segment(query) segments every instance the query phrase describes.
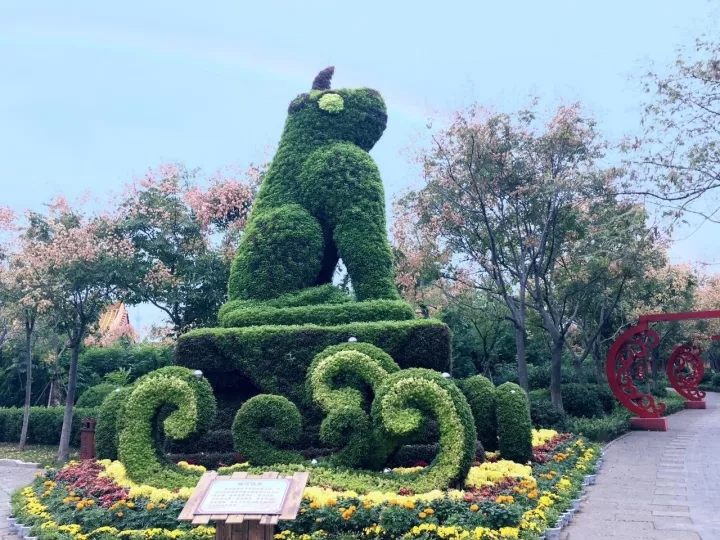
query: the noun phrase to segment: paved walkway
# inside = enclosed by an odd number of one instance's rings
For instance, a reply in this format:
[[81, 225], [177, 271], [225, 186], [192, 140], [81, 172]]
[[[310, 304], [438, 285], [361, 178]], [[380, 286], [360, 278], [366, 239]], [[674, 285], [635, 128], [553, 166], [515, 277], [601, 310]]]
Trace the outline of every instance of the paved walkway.
[[11, 495], [15, 489], [27, 485], [31, 483], [38, 469], [12, 465], [5, 463], [0, 463], [0, 540], [18, 540], [18, 537], [10, 532], [6, 519], [10, 514], [9, 502]]
[[569, 540], [596, 540], [610, 538], [621, 540], [655, 539], [680, 540], [720, 540], [720, 393], [707, 393], [707, 410], [684, 410], [669, 417], [669, 432], [633, 432], [611, 444], [605, 451], [604, 462], [595, 486], [589, 487], [587, 500], [573, 522], [563, 533], [562, 538]]

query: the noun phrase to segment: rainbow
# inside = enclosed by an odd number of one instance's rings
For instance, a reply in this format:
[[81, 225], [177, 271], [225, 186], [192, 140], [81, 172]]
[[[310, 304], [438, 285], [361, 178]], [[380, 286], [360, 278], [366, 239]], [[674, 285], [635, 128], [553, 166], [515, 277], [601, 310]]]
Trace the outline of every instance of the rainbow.
[[[148, 57], [183, 59], [203, 64], [250, 73], [298, 86], [298, 93], [308, 88], [314, 73], [324, 66], [333, 64], [332, 60], [326, 60], [317, 65], [285, 61], [276, 57], [271, 57], [255, 49], [243, 48], [225, 43], [189, 40], [170, 35], [164, 35], [105, 27], [79, 28], [31, 24], [15, 24], [4, 28], [0, 26], [0, 43], [23, 47], [56, 47], [60, 46], [83, 49], [105, 50]], [[410, 122], [426, 122], [429, 110], [412, 98], [392, 89], [380, 89], [386, 99], [391, 117], [397, 115]], [[366, 83], [357, 83], [363, 76], [346, 72], [347, 83], [338, 86], [361, 86]], [[339, 74], [341, 79], [343, 75], [341, 67]]]

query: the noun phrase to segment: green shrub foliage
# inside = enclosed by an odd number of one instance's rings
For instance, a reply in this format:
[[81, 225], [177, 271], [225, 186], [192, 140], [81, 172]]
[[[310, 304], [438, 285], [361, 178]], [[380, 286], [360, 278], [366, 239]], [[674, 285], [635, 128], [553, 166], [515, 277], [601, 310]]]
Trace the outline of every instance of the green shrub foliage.
[[[371, 428], [367, 395], [372, 395], [374, 390], [390, 372], [397, 372], [399, 368], [386, 353], [368, 344], [348, 343], [349, 344], [332, 347], [317, 356], [308, 372], [307, 383], [313, 400], [322, 409], [326, 416], [321, 425], [320, 436], [323, 442], [334, 447], [345, 447], [332, 458], [334, 462], [345, 467], [376, 466], [384, 460], [381, 449], [386, 447], [380, 437], [376, 437]], [[362, 349], [373, 355], [363, 354]]]
[[564, 432], [567, 428], [567, 416], [565, 412], [559, 410], [552, 404], [549, 390], [545, 389], [540, 389], [531, 391], [529, 396], [531, 416], [531, 420], [534, 427], [553, 429]]
[[[206, 378], [195, 376], [194, 371], [187, 368], [176, 366], [167, 366], [149, 373], [137, 380], [132, 387], [124, 388], [119, 392], [111, 392], [101, 405], [96, 428], [96, 450], [98, 457], [106, 459], [115, 459], [118, 454], [117, 448], [120, 434], [127, 416], [125, 409], [129, 396], [137, 386], [150, 379], [160, 377], [172, 377], [180, 379], [189, 385], [194, 396], [197, 410], [197, 420], [194, 432], [184, 439], [185, 447], [193, 448], [209, 429], [212, 424], [217, 407], [212, 388]], [[165, 419], [172, 414], [174, 404], [168, 403], [163, 405], [153, 419], [153, 431], [155, 435], [157, 444], [162, 447], [166, 446], [163, 427]]]
[[119, 441], [118, 456], [125, 466], [128, 475], [134, 482], [168, 488], [175, 488], [185, 486], [194, 486], [197, 480], [196, 475], [189, 475], [177, 468], [172, 467], [162, 451], [155, 443], [154, 420], [163, 405], [168, 404], [175, 406], [175, 410], [163, 421], [163, 428], [166, 436], [175, 439], [183, 439], [192, 433], [197, 426], [198, 412], [196, 398], [191, 385], [177, 377], [156, 375], [144, 379], [137, 384], [129, 398], [124, 411], [123, 427]]
[[[262, 301], [252, 300], [231, 300], [227, 302], [220, 308], [218, 317], [221, 322], [230, 313], [237, 310], [261, 307], [284, 308], [292, 308], [325, 304], [336, 304], [349, 303], [353, 301], [349, 295], [337, 287], [331, 284], [320, 285], [320, 286], [307, 288], [295, 293], [289, 293], [281, 295], [276, 298]], [[230, 325], [222, 324], [224, 326]]]
[[172, 364], [173, 349], [171, 346], [161, 345], [138, 344], [131, 346], [118, 345], [111, 347], [91, 347], [82, 351], [79, 358], [79, 367], [100, 376], [116, 371], [122, 368], [130, 370], [131, 379], [134, 379], [159, 368]]
[[230, 291], [232, 298], [255, 299], [268, 299], [312, 285], [321, 269], [323, 250], [323, 232], [319, 222], [299, 204], [287, 204], [258, 211], [256, 203], [238, 251], [231, 268]]
[[596, 385], [587, 385], [576, 383], [566, 383], [561, 386], [561, 392], [563, 407], [567, 413], [574, 417], [593, 418], [603, 416], [603, 406]]
[[405, 321], [392, 321], [357, 323], [327, 327], [310, 325], [300, 326], [264, 326], [241, 328], [211, 328], [194, 330], [179, 337], [176, 355], [177, 363], [192, 369], [201, 368], [218, 394], [229, 388], [235, 391], [236, 373], [242, 373], [262, 393], [284, 395], [302, 408], [304, 415], [309, 412], [305, 404], [305, 377], [314, 357], [331, 346], [347, 343], [349, 338], [354, 337], [360, 342], [372, 344], [389, 354], [401, 368], [422, 367], [443, 371], [449, 369], [450, 357], [450, 336], [448, 327], [438, 320], [417, 319]]
[[297, 407], [286, 398], [278, 395], [261, 394], [252, 398], [245, 402], [236, 414], [232, 427], [232, 432], [235, 450], [247, 459], [254, 466], [259, 466], [288, 463], [300, 463], [304, 461], [303, 457], [298, 453], [287, 450], [279, 449], [278, 446], [286, 446], [295, 442], [300, 436], [302, 428], [302, 418]]
[[[64, 406], [55, 407], [31, 407], [27, 443], [32, 444], [55, 445], [59, 444], [60, 435], [63, 422]], [[20, 407], [11, 407], [9, 408], [0, 408], [0, 442], [17, 443], [20, 439], [24, 409]], [[96, 418], [98, 409], [75, 407], [71, 431], [71, 446], [79, 446], [81, 421], [86, 418]]]
[[495, 386], [488, 378], [478, 375], [470, 378], [456, 381], [459, 387], [465, 396], [471, 409], [475, 422], [478, 438], [481, 442], [485, 450], [494, 451], [498, 448], [497, 436], [496, 403]]
[[378, 387], [372, 407], [372, 415], [375, 425], [382, 428], [389, 436], [399, 441], [421, 430], [428, 414], [436, 419], [440, 431], [439, 450], [433, 462], [413, 479], [413, 484], [419, 490], [441, 489], [464, 480], [470, 468], [476, 449], [477, 435], [471, 409], [462, 393], [454, 383], [444, 378], [439, 372], [416, 368], [401, 371], [388, 375]]
[[398, 296], [393, 279], [391, 251], [386, 236], [384, 193], [378, 170], [368, 152], [381, 137], [387, 122], [386, 106], [379, 93], [369, 88], [330, 90], [329, 83], [299, 96], [292, 102], [277, 152], [263, 180], [260, 191], [231, 269], [229, 284], [229, 299], [268, 299], [317, 285], [330, 283], [339, 257], [344, 260], [358, 300], [394, 299]]
[[268, 306], [248, 306], [227, 312], [219, 319], [223, 327], [242, 327], [268, 325], [290, 325], [313, 324], [328, 326], [358, 322], [365, 322], [395, 320], [407, 320], [414, 319], [415, 315], [411, 305], [401, 300], [373, 300], [373, 301], [277, 308]]
[[88, 388], [81, 394], [76, 403], [76, 406], [84, 408], [91, 407], [99, 407], [103, 402], [106, 396], [115, 390], [119, 386], [109, 383], [102, 383]]
[[[355, 351], [369, 357], [387, 373], [393, 373], [400, 370], [400, 368], [390, 355], [381, 349], [368, 343], [354, 342], [349, 342], [328, 347], [314, 357], [308, 370], [306, 380], [306, 387], [308, 395], [312, 400], [313, 396], [313, 391], [311, 382], [313, 373], [318, 363], [339, 352], [346, 351]], [[353, 374], [351, 368], [348, 372], [338, 374], [334, 380], [336, 386], [350, 386], [361, 391], [367, 387], [366, 380]], [[372, 384], [373, 389], [376, 384]]]
[[532, 427], [528, 405], [528, 398], [520, 386], [507, 382], [496, 388], [497, 404], [497, 418], [499, 450], [504, 459], [508, 459], [521, 463], [526, 463], [532, 459]]
[[712, 375], [711, 382], [712, 386], [716, 388], [720, 389], [720, 373], [716, 373]]
[[124, 410], [127, 402], [134, 389], [133, 387], [124, 387], [112, 392], [104, 399], [99, 409], [95, 431], [95, 438], [96, 454], [99, 459], [117, 459], [118, 455], [117, 451], [119, 442], [119, 437], [122, 427], [120, 423], [125, 417]]
[[171, 377], [178, 378], [187, 383], [190, 387], [195, 398], [197, 410], [197, 422], [194, 432], [194, 436], [200, 436], [206, 432], [210, 427], [216, 412], [217, 406], [212, 387], [206, 378], [202, 376], [196, 376], [194, 370], [178, 366], [167, 366], [149, 373], [137, 381], [137, 385], [148, 379], [158, 377]]

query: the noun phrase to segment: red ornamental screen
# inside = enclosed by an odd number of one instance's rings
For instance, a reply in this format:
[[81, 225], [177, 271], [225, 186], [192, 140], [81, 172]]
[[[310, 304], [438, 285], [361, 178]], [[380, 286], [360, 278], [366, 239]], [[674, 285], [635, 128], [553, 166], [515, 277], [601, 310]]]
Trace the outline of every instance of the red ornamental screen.
[[[648, 315], [641, 316], [637, 325], [627, 330], [613, 343], [606, 360], [606, 375], [612, 392], [622, 405], [641, 418], [659, 418], [665, 410], [665, 405], [657, 402], [652, 395], [640, 392], [635, 385], [636, 381], [643, 381], [650, 372], [650, 350], [658, 346], [660, 339], [656, 331], [649, 328], [650, 323], [661, 322], [720, 318], [720, 311], [706, 311]], [[702, 378], [704, 371], [700, 348], [691, 344], [682, 344], [675, 348], [667, 363], [666, 369], [671, 385], [681, 396], [690, 401], [702, 401], [706, 394], [697, 388]]]

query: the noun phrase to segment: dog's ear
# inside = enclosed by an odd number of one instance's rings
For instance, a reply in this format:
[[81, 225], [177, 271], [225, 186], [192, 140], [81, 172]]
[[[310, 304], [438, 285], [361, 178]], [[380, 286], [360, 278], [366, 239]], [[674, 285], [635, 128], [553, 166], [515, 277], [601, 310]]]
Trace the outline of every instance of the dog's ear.
[[334, 72], [334, 66], [330, 66], [322, 70], [315, 78], [313, 82], [311, 90], [329, 90], [331, 87], [331, 80], [333, 76]]

